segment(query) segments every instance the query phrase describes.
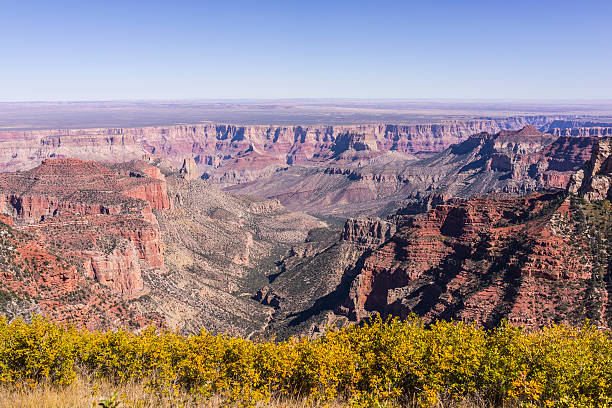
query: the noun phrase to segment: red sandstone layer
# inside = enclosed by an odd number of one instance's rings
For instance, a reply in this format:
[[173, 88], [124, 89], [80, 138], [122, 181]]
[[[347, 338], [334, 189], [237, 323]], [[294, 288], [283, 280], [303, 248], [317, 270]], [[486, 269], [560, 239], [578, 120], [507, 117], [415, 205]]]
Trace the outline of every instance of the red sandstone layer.
[[141, 295], [145, 290], [142, 275], [143, 270], [164, 268], [163, 246], [158, 226], [153, 210], [169, 209], [171, 205], [167, 195], [165, 179], [158, 169], [143, 162], [132, 162], [109, 167], [93, 162], [82, 161], [77, 159], [47, 159], [39, 166], [31, 170], [19, 173], [0, 174], [0, 211], [11, 215], [20, 229], [28, 231], [63, 254], [81, 260], [85, 276], [111, 288], [115, 293], [127, 298]]
[[585, 222], [585, 214], [596, 210], [599, 218], [611, 216], [589, 203], [580, 204], [580, 199], [570, 199], [564, 193], [536, 194], [523, 198], [478, 197], [461, 203], [437, 206], [426, 214], [414, 217], [400, 217], [398, 230], [388, 241], [368, 255], [353, 282], [348, 297], [337, 311], [359, 321], [374, 312], [405, 317], [413, 311], [429, 320], [450, 318], [476, 322], [488, 326], [496, 325], [504, 317], [515, 323], [533, 327], [560, 321], [576, 323], [585, 317], [586, 310], [591, 309], [587, 315], [601, 325], [608, 326], [607, 311], [610, 307], [605, 284], [599, 292], [588, 289], [601, 284], [595, 276], [599, 268], [608, 268], [607, 261], [599, 265], [607, 244], [594, 246], [590, 237], [603, 233], [597, 220], [593, 223]]

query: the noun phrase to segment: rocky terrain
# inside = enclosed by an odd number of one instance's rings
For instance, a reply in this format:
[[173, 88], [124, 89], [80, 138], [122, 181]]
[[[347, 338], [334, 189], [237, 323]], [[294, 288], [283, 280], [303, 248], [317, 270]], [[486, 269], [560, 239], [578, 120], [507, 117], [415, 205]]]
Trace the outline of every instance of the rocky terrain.
[[570, 192], [579, 194], [583, 196], [588, 200], [612, 200], [612, 138], [606, 138], [600, 140], [593, 151], [591, 159], [585, 164], [584, 168], [577, 172], [573, 175], [568, 188]]
[[161, 321], [160, 317], [148, 311], [137, 312], [131, 301], [147, 292], [142, 276], [145, 271], [164, 269], [163, 243], [154, 211], [163, 211], [172, 208], [167, 195], [165, 179], [158, 169], [143, 162], [126, 163], [112, 167], [75, 159], [48, 159], [34, 169], [19, 173], [7, 173], [0, 175], [0, 212], [5, 214], [11, 239], [5, 243], [5, 250], [19, 252], [11, 258], [23, 261], [7, 262], [3, 265], [7, 290], [17, 299], [28, 298], [35, 310], [41, 310], [60, 320], [68, 320], [91, 327], [135, 327]]
[[92, 328], [139, 327], [153, 323], [192, 332], [204, 327], [210, 330], [247, 336], [256, 334], [264, 329], [273, 309], [253, 299], [258, 289], [267, 284], [277, 269], [276, 261], [291, 250], [292, 245], [303, 243], [312, 231], [330, 231], [325, 222], [308, 215], [286, 211], [278, 201], [235, 196], [221, 191], [193, 174], [193, 159], [188, 157], [180, 171], [162, 160], [154, 161], [157, 167], [142, 161], [136, 161], [107, 165], [75, 159], [48, 159], [30, 171], [0, 174], [0, 212], [5, 214], [1, 221], [2, 252], [0, 306], [7, 316], [28, 316], [34, 312], [47, 314], [56, 320], [69, 321]]
[[[586, 315], [600, 325], [607, 326], [611, 324], [606, 283], [609, 232], [596, 223], [605, 223], [610, 217], [609, 207], [570, 198], [563, 193], [545, 195], [537, 194], [528, 197], [506, 199], [474, 198], [461, 204], [439, 206], [423, 216], [399, 220], [398, 232], [387, 242], [365, 257], [344, 301], [335, 311], [358, 321], [375, 311], [387, 315], [405, 316], [414, 312], [431, 321], [438, 319], [456, 319], [476, 322], [491, 327], [497, 325], [503, 317], [514, 323], [533, 327], [556, 322], [578, 324]], [[593, 232], [599, 244], [593, 245], [585, 231]], [[602, 219], [584, 221], [589, 217]]]
[[325, 257], [340, 246], [345, 257], [349, 253], [352, 261], [342, 264], [344, 272], [330, 274], [337, 283], [321, 296], [296, 308], [289, 290], [285, 285], [273, 283], [267, 290], [266, 297], [276, 299], [277, 309], [275, 316], [290, 330], [313, 333], [328, 324], [343, 325], [366, 318], [373, 313], [403, 317], [415, 312], [429, 321], [437, 319], [459, 319], [491, 327], [505, 318], [513, 323], [534, 327], [556, 322], [579, 324], [586, 317], [602, 327], [612, 327], [610, 296], [612, 292], [612, 209], [608, 200], [611, 172], [610, 138], [598, 142], [584, 168], [573, 179], [568, 192], [534, 193], [524, 197], [505, 195], [478, 196], [435, 206], [425, 213], [416, 215], [396, 215], [385, 221], [374, 219], [348, 220], [339, 240], [307, 261], [311, 268], [326, 271], [334, 263]]
[[[612, 184], [611, 143], [605, 126], [594, 123], [578, 128], [565, 121], [546, 133], [531, 125], [507, 131], [497, 122], [483, 121], [424, 126], [278, 127], [207, 125], [160, 128], [74, 131], [67, 137], [50, 131], [32, 159], [34, 163], [49, 154], [37, 167], [25, 169], [21, 150], [2, 150], [20, 138], [4, 141], [0, 151], [16, 159], [4, 169], [23, 166], [22, 171], [0, 174], [1, 254], [0, 308], [8, 316], [29, 316], [33, 311], [93, 328], [139, 328], [152, 323], [194, 333], [201, 328], [251, 337], [286, 337], [293, 334], [316, 334], [329, 325], [343, 326], [376, 313], [403, 317], [415, 312], [428, 320], [452, 317], [492, 327], [504, 318], [530, 327], [560, 321], [577, 324], [586, 316], [604, 327], [610, 327], [610, 235]], [[82, 157], [108, 152], [105, 163], [60, 157], [73, 151]], [[478, 131], [469, 137], [462, 134], [474, 126]], [[208, 168], [208, 181], [199, 176]], [[118, 161], [137, 156], [142, 160]]]
[[143, 294], [142, 270], [164, 268], [163, 245], [153, 210], [164, 210], [172, 208], [166, 192], [166, 182], [158, 169], [141, 162], [126, 163], [113, 169], [94, 162], [88, 162], [75, 159], [48, 159], [34, 169], [19, 173], [0, 174], [0, 212], [8, 214], [25, 230], [38, 234], [46, 242], [72, 255], [83, 259], [83, 267], [87, 276], [109, 286], [116, 292], [127, 298]]
[[288, 208], [321, 214], [348, 217], [359, 215], [371, 215], [386, 216], [424, 196], [436, 193], [449, 197], [469, 197], [475, 194], [502, 192], [518, 195], [541, 190], [562, 189], [566, 187], [573, 172], [579, 170], [590, 155], [598, 136], [558, 136], [538, 131], [535, 127], [527, 126], [517, 131], [501, 131], [497, 133], [479, 133], [428, 158], [417, 160], [399, 156], [394, 152], [388, 152], [364, 163], [328, 164], [318, 167], [295, 166], [277, 171], [271, 175], [253, 182], [240, 184], [227, 188], [228, 191], [277, 199]]
[[112, 329], [117, 328], [136, 329], [153, 324], [162, 324], [161, 316], [148, 312], [141, 313], [133, 307], [131, 300], [125, 299], [110, 287], [86, 275], [82, 266], [83, 259], [71, 256], [56, 248], [52, 248], [47, 242], [36, 235], [14, 228], [10, 218], [5, 217], [0, 224], [0, 309], [3, 315], [10, 319], [21, 317], [29, 319], [33, 313], [45, 315], [55, 321], [64, 322], [93, 329]]
[[188, 332], [204, 327], [212, 331], [228, 332], [249, 336], [263, 329], [273, 309], [252, 299], [256, 292], [272, 279], [278, 268], [277, 262], [295, 245], [304, 242], [311, 231], [327, 230], [328, 224], [311, 216], [287, 211], [278, 201], [257, 199], [225, 193], [203, 180], [185, 178], [176, 174], [168, 175], [168, 191], [174, 203], [172, 210], [157, 213], [165, 248], [165, 272], [148, 274], [145, 279], [151, 291], [141, 302], [143, 310], [155, 310], [166, 317], [168, 324]]
[[34, 169], [20, 173], [7, 173], [0, 175], [0, 212], [5, 214], [3, 221], [3, 243], [4, 261], [2, 265], [4, 291], [9, 294], [11, 302], [3, 306], [14, 315], [26, 313], [29, 309], [44, 311], [59, 320], [67, 320], [92, 327], [133, 327], [160, 321], [159, 316], [145, 311], [141, 314], [131, 306], [131, 300], [147, 292], [142, 277], [144, 271], [159, 270], [164, 267], [163, 244], [153, 210], [166, 210], [172, 208], [167, 195], [165, 181], [158, 169], [141, 162], [126, 163], [113, 169], [96, 163], [72, 159], [49, 159]]
[[269, 283], [258, 291], [254, 299], [274, 309], [268, 324], [263, 332], [264, 337], [284, 338], [297, 334], [306, 334], [311, 335], [323, 332], [329, 326], [343, 326], [349, 323], [347, 316], [333, 312], [348, 291], [352, 278], [362, 264], [363, 257], [392, 237], [396, 229], [395, 223], [372, 218], [348, 219], [340, 234], [323, 230], [310, 234], [306, 242], [293, 246], [291, 250], [279, 263], [279, 271]]
[[[202, 176], [214, 184], [233, 192], [278, 200], [290, 209], [340, 217], [363, 215], [385, 216], [434, 191], [453, 196], [468, 197], [473, 194], [498, 191], [521, 194], [542, 189], [565, 187], [572, 172], [578, 170], [590, 152], [589, 148], [596, 139], [612, 133], [609, 123], [563, 118], [559, 116], [519, 116], [495, 119], [447, 120], [437, 124], [403, 125], [374, 124], [346, 126], [246, 126], [215, 124], [157, 127], [10, 131], [0, 132], [0, 171], [26, 170], [48, 157], [74, 157], [112, 163], [151, 157], [161, 158], [176, 168], [188, 157], [190, 178]], [[527, 125], [532, 127], [522, 133], [504, 133], [508, 130], [519, 130]], [[548, 133], [539, 134], [535, 128]]]
[[543, 126], [555, 120], [557, 116], [523, 116], [505, 118], [443, 121], [437, 124], [409, 125], [395, 125], [377, 124], [342, 126], [266, 126], [260, 125], [244, 126], [221, 124], [183, 125], [162, 127], [78, 129], [10, 131], [0, 132], [0, 171], [12, 171], [30, 169], [46, 158], [59, 157], [69, 157], [87, 160], [118, 162], [140, 159], [145, 154], [154, 154], [165, 158], [178, 167], [186, 156], [193, 157], [200, 171], [205, 172], [217, 182], [228, 184], [248, 181], [263, 174], [268, 174], [276, 169], [297, 164], [316, 164], [332, 159], [347, 162], [366, 160], [391, 150], [404, 155], [438, 152], [476, 133], [487, 131], [494, 132], [504, 129], [519, 129], [528, 124]]

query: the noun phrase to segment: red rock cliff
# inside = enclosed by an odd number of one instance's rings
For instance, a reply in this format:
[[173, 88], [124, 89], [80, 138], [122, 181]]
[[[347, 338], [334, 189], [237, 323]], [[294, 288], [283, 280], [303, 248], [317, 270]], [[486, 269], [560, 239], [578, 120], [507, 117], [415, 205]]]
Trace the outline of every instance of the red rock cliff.
[[[17, 317], [29, 318], [32, 313], [44, 314], [50, 319], [92, 329], [106, 329], [143, 327], [159, 320], [146, 317], [124, 302], [120, 293], [115, 293], [103, 276], [99, 276], [97, 283], [81, 272], [80, 264], [91, 262], [91, 259], [73, 258], [37, 234], [25, 234], [11, 226], [12, 217], [1, 216], [0, 221], [0, 252], [3, 256], [0, 262], [0, 289], [6, 297], [0, 312], [10, 319]], [[103, 273], [109, 274], [113, 269], [105, 265]]]
[[229, 165], [240, 168], [242, 160], [250, 160], [266, 166], [275, 164], [286, 165], [301, 163], [315, 163], [334, 157], [341, 157], [344, 151], [361, 152], [357, 156], [369, 157], [390, 150], [405, 153], [438, 152], [472, 134], [486, 131], [495, 132], [504, 129], [518, 129], [530, 123], [544, 124], [553, 119], [545, 117], [513, 117], [505, 119], [489, 120], [446, 121], [439, 124], [411, 125], [393, 125], [381, 124], [346, 126], [241, 126], [218, 124], [161, 127], [18, 131], [0, 132], [0, 171], [11, 171], [27, 169], [50, 157], [73, 157], [113, 162], [118, 162], [139, 159], [145, 154], [155, 154], [168, 158], [178, 167], [187, 156], [194, 157], [198, 165], [216, 167]]
[[11, 214], [21, 229], [26, 229], [66, 254], [83, 260], [85, 274], [125, 297], [137, 296], [145, 291], [141, 270], [164, 268], [163, 246], [155, 216], [152, 211], [168, 209], [171, 205], [167, 195], [165, 179], [158, 169], [142, 162], [125, 163], [111, 167], [75, 159], [47, 159], [39, 167], [20, 173], [0, 174], [0, 211]]
[[[611, 218], [610, 208], [584, 202], [578, 197], [567, 197], [564, 193], [537, 194], [524, 198], [483, 197], [455, 204], [437, 206], [426, 214], [414, 217], [400, 217], [398, 231], [384, 244], [366, 256], [352, 284], [347, 298], [336, 311], [358, 321], [374, 312], [405, 317], [413, 311], [428, 320], [451, 318], [475, 322], [487, 326], [495, 326], [502, 318], [532, 327], [562, 321], [577, 324], [587, 317], [606, 327], [612, 326], [612, 316], [609, 312], [609, 289], [603, 277], [609, 267], [607, 250], [612, 236], [599, 220]], [[598, 237], [598, 244], [593, 243], [593, 237]]]
[[599, 140], [592, 152], [590, 159], [586, 162], [583, 169], [573, 175], [571, 180], [568, 186], [568, 190], [573, 193], [578, 193], [584, 196], [588, 200], [597, 200], [612, 199], [612, 138], [605, 138]]

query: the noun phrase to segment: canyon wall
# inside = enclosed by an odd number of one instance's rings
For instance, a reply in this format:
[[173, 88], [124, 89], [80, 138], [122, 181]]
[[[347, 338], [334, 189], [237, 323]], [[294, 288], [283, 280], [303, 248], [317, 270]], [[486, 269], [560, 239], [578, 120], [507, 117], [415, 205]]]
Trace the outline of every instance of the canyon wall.
[[610, 217], [610, 208], [561, 193], [535, 194], [524, 198], [478, 197], [460, 203], [438, 206], [423, 215], [397, 218], [398, 230], [392, 237], [372, 252], [364, 254], [356, 272], [350, 270], [351, 288], [335, 312], [357, 322], [374, 313], [403, 317], [415, 312], [429, 321], [440, 319], [464, 320], [489, 327], [497, 325], [504, 317], [514, 324], [537, 327], [555, 322], [578, 324], [586, 317], [603, 327], [612, 326], [609, 301], [611, 288], [605, 277], [610, 275], [608, 249], [612, 231], [601, 221]]
[[586, 162], [584, 168], [574, 174], [567, 189], [571, 192], [580, 194], [588, 200], [612, 200], [612, 138], [605, 138], [599, 140], [592, 152], [590, 159]]
[[142, 313], [134, 308], [132, 304], [125, 302], [121, 295], [105, 282], [88, 278], [82, 271], [83, 259], [75, 259], [63, 252], [51, 247], [45, 238], [29, 231], [22, 231], [13, 227], [13, 217], [3, 216], [0, 219], [0, 293], [2, 297], [0, 308], [3, 315], [8, 319], [20, 318], [29, 319], [33, 313], [43, 314], [52, 320], [91, 329], [115, 329], [119, 328], [132, 329], [159, 323], [159, 316], [146, 312]]
[[396, 224], [382, 220], [373, 218], [353, 218], [346, 221], [343, 232], [341, 234], [340, 238], [341, 240], [353, 242], [365, 247], [375, 247], [381, 244], [390, 238], [396, 231]]
[[362, 163], [334, 161], [317, 167], [295, 166], [277, 170], [270, 175], [250, 182], [227, 187], [227, 191], [276, 199], [289, 208], [314, 213], [348, 217], [377, 215], [385, 216], [400, 208], [414, 204], [414, 199], [421, 195], [442, 194], [448, 197], [469, 197], [475, 194], [500, 192], [518, 195], [540, 190], [565, 189], [572, 174], [583, 166], [598, 138], [594, 136], [575, 137], [571, 136], [556, 136], [541, 132], [531, 125], [512, 132], [507, 130], [494, 133], [482, 132], [468, 137], [460, 143], [451, 146], [445, 150], [420, 160], [411, 159], [389, 152]]
[[140, 296], [145, 290], [142, 274], [143, 270], [164, 268], [163, 244], [154, 210], [166, 210], [172, 208], [167, 193], [165, 179], [159, 170], [142, 162], [123, 163], [112, 168], [93, 162], [82, 161], [77, 159], [45, 159], [40, 166], [24, 172], [0, 174], [0, 212], [10, 215], [19, 229], [33, 234], [65, 256], [79, 258], [85, 276], [109, 287], [113, 291], [126, 298]]
[[429, 153], [440, 151], [470, 135], [481, 132], [496, 132], [503, 129], [517, 129], [529, 124], [541, 126], [552, 121], [555, 117], [537, 116], [494, 119], [448, 121], [438, 124], [414, 125], [387, 125], [381, 124], [346, 126], [244, 126], [217, 124], [187, 125], [162, 127], [86, 129], [11, 131], [0, 132], [0, 171], [24, 170], [38, 165], [42, 160], [52, 157], [71, 157], [89, 160], [119, 162], [142, 158], [143, 154], [152, 154], [166, 157], [178, 167], [186, 156], [192, 156], [201, 168], [226, 166], [229, 171], [247, 166], [251, 168], [317, 162], [340, 156], [346, 151], [351, 151], [351, 159], [379, 154], [376, 152], [395, 151], [405, 154]]

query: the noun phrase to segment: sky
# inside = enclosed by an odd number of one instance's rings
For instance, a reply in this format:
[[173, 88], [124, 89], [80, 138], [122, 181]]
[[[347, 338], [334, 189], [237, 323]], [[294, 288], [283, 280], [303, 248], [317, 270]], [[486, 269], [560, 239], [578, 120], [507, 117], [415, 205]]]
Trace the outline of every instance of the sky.
[[242, 1], [119, 1], [107, 0], [55, 1], [0, 0], [0, 101], [67, 101], [76, 100], [337, 98], [460, 99], [612, 99], [612, 1], [517, 0], [393, 1], [326, 0]]

